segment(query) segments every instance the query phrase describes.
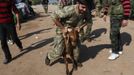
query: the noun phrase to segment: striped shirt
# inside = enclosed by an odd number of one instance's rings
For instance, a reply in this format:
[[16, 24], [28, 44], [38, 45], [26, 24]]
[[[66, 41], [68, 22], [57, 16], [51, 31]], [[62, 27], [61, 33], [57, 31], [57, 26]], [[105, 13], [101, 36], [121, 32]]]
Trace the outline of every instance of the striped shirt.
[[14, 21], [13, 15], [12, 12], [13, 11], [16, 13], [18, 13], [18, 11], [13, 1], [14, 0], [10, 0], [8, 1], [0, 1], [0, 24], [11, 23]]
[[130, 15], [131, 11], [131, 7], [130, 0], [121, 0], [124, 10], [124, 19], [128, 19], [128, 18]]

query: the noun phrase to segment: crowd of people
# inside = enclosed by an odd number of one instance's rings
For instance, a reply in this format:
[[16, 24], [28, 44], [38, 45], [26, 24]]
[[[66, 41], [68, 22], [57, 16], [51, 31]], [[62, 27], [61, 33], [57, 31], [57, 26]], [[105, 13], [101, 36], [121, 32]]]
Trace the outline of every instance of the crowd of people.
[[[80, 42], [82, 42], [86, 40], [91, 40], [90, 36], [93, 23], [92, 20], [93, 13], [96, 12], [99, 16], [101, 15], [100, 12], [104, 14], [101, 16], [105, 22], [106, 20], [107, 15], [111, 16], [110, 17], [110, 37], [112, 49], [110, 51], [111, 54], [110, 55], [108, 58], [110, 60], [114, 60], [118, 58], [120, 54], [122, 54], [121, 40], [120, 31], [121, 27], [124, 27], [128, 25], [128, 20], [131, 13], [131, 7], [130, 0], [110, 0], [112, 1], [106, 0], [59, 0], [59, 9], [51, 16], [53, 20], [57, 27], [56, 32], [57, 36], [56, 34], [54, 41], [55, 41], [54, 49], [52, 51], [48, 52], [45, 61], [46, 61], [46, 65], [49, 65], [54, 61], [62, 56], [62, 53], [64, 49], [64, 38], [62, 34], [63, 33], [67, 33], [67, 31], [66, 26], [73, 27], [78, 27], [84, 24], [88, 27], [87, 28], [85, 32], [84, 32], [82, 28], [79, 32], [80, 35], [78, 36], [80, 37], [79, 40], [80, 41], [77, 45], [76, 50], [74, 50], [74, 57], [77, 62], [80, 63], [79, 61], [80, 47]], [[100, 11], [104, 10], [103, 11], [103, 12]], [[92, 11], [95, 10], [97, 11]]]
[[[3, 63], [5, 64], [9, 63], [12, 59], [12, 56], [9, 50], [9, 48], [7, 42], [8, 37], [11, 37], [14, 42], [22, 52], [23, 48], [23, 47], [21, 42], [18, 37], [16, 30], [16, 29], [20, 30], [21, 28], [20, 22], [19, 19], [19, 12], [15, 5], [14, 1], [12, 0], [0, 0], [0, 34], [1, 46], [5, 56], [5, 59]], [[16, 18], [17, 19], [14, 19], [14, 15]]]
[[[46, 65], [48, 65], [53, 61], [61, 57], [64, 47], [64, 40], [62, 33], [66, 33], [67, 31], [66, 27], [78, 27], [79, 35], [80, 38], [79, 38], [76, 49], [74, 51], [74, 57], [77, 62], [80, 63], [79, 60], [80, 49], [81, 43], [85, 41], [86, 40], [90, 41], [92, 40], [90, 37], [91, 32], [93, 23], [92, 18], [94, 16], [93, 13], [95, 12], [100, 13], [103, 8], [103, 11], [104, 9], [102, 18], [103, 18], [105, 22], [107, 18], [106, 18], [108, 14], [110, 17], [110, 36], [112, 48], [110, 51], [111, 53], [109, 57], [108, 58], [109, 60], [113, 60], [119, 57], [120, 54], [122, 54], [121, 40], [120, 31], [121, 27], [124, 27], [128, 25], [128, 19], [131, 12], [130, 11], [131, 9], [130, 0], [112, 0], [109, 2], [108, 3], [109, 0], [99, 0], [57, 0], [59, 1], [58, 5], [59, 7], [51, 16], [53, 21], [57, 27], [56, 30], [56, 34], [57, 34], [54, 39], [54, 49], [50, 52], [48, 52], [45, 61], [46, 61]], [[7, 43], [7, 39], [11, 37], [11, 38], [16, 45], [17, 45], [21, 52], [23, 49], [23, 48], [22, 44], [17, 35], [16, 28], [19, 30], [21, 29], [20, 21], [19, 17], [20, 13], [23, 17], [28, 16], [35, 15], [35, 13], [32, 8], [31, 5], [32, 4], [30, 0], [15, 0], [17, 1], [11, 0], [0, 0], [0, 34], [1, 46], [5, 56], [4, 64], [8, 64], [12, 59], [11, 52], [10, 54], [9, 48]], [[42, 0], [41, 2], [44, 8], [46, 14], [47, 12], [48, 14], [48, 6], [49, 0]], [[79, 30], [79, 28], [80, 26], [84, 24], [87, 27], [85, 33], [83, 28]], [[111, 11], [109, 12], [108, 10], [110, 9]], [[97, 11], [92, 11], [95, 10]], [[96, 14], [99, 15], [101, 14]], [[14, 18], [15, 15], [15, 20]]]
[[31, 0], [15, 0], [15, 5], [17, 8], [20, 14], [20, 19], [22, 20], [27, 19], [32, 16], [35, 16], [35, 13], [32, 7], [31, 8], [32, 2]]

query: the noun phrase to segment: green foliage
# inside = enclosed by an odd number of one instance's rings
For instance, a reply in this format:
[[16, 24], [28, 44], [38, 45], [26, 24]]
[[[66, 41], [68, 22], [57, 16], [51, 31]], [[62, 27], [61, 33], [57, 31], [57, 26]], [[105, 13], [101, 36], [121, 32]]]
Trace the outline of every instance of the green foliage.
[[32, 0], [32, 4], [34, 5], [42, 3], [41, 2], [41, 0]]

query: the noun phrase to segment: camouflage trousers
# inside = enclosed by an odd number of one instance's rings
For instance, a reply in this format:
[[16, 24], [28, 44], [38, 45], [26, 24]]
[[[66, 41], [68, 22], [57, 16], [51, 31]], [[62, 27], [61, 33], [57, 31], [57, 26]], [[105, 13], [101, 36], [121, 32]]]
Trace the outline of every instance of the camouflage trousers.
[[112, 52], [117, 53], [122, 50], [121, 43], [121, 37], [120, 32], [122, 19], [118, 19], [115, 17], [111, 17], [110, 20], [111, 23], [110, 28], [110, 36], [112, 48]]
[[[64, 39], [62, 34], [59, 28], [58, 30], [57, 28], [56, 33], [56, 37], [54, 39], [54, 49], [52, 51], [48, 52], [48, 54], [47, 55], [51, 62], [52, 62], [60, 58], [62, 55], [64, 48]], [[79, 56], [80, 51], [79, 53], [80, 49], [79, 51], [80, 47], [80, 43], [79, 41], [75, 49], [73, 50], [74, 54], [74, 58], [77, 62], [79, 59], [78, 60]]]

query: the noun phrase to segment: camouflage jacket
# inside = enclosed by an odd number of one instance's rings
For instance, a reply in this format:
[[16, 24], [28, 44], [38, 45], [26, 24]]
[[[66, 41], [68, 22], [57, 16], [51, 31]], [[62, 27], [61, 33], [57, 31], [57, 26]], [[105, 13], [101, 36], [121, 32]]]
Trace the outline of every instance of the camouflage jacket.
[[55, 11], [51, 16], [53, 20], [58, 19], [56, 18], [60, 19], [61, 24], [65, 26], [69, 26], [74, 27], [79, 26], [85, 23], [88, 24], [92, 23], [91, 22], [90, 18], [91, 20], [91, 16], [88, 11], [83, 14], [80, 14], [78, 9], [78, 5], [70, 5], [72, 6], [67, 6], [62, 9]]
[[[118, 14], [119, 17], [123, 17], [123, 11], [124, 13], [123, 8], [121, 1], [122, 0], [109, 0], [109, 4], [111, 5], [110, 8], [110, 15], [111, 15], [115, 16], [113, 15], [117, 16]], [[110, 1], [111, 1], [111, 2], [110, 3]]]
[[108, 7], [109, 7], [109, 8], [108, 12], [110, 16], [114, 16], [117, 17], [122, 18], [124, 14], [123, 6], [121, 0], [102, 0], [104, 1], [100, 0], [97, 0], [97, 4], [98, 6], [103, 8]]

